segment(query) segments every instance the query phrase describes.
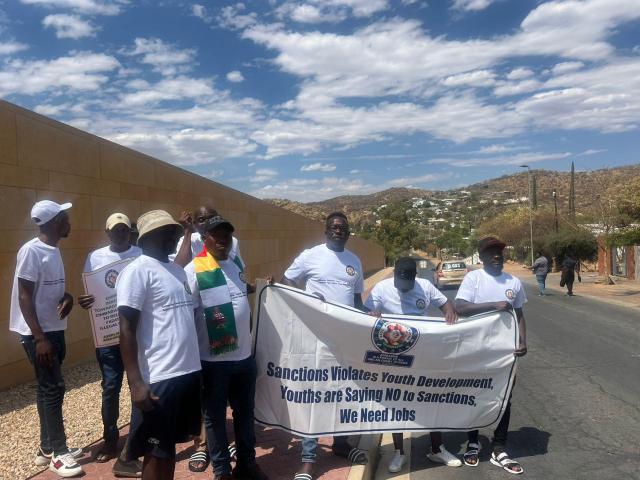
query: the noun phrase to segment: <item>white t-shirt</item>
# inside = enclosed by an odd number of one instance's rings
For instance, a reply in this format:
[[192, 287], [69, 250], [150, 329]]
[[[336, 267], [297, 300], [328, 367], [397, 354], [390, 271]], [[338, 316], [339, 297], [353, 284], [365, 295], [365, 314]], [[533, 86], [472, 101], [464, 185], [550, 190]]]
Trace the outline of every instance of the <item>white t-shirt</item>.
[[172, 262], [164, 263], [146, 255], [142, 255], [123, 268], [116, 281], [117, 307], [126, 306], [141, 311], [137, 330], [138, 362], [143, 379], [149, 383], [154, 383], [202, 369], [198, 353], [198, 344], [193, 312], [193, 301], [184, 270]]
[[507, 301], [515, 308], [521, 308], [527, 301], [525, 292], [519, 279], [507, 273], [503, 272], [498, 276], [493, 276], [489, 274], [483, 269], [478, 269], [467, 273], [463, 279], [456, 296], [456, 299], [461, 299], [473, 303], [481, 303]]
[[25, 320], [19, 305], [18, 277], [35, 283], [34, 294], [35, 309], [41, 329], [45, 332], [59, 331], [67, 329], [67, 319], [59, 319], [57, 307], [65, 292], [65, 273], [62, 258], [58, 248], [46, 244], [36, 237], [22, 246], [18, 252], [16, 268], [13, 283], [10, 311], [10, 330], [23, 335], [33, 335]]
[[394, 287], [394, 278], [389, 278], [378, 282], [373, 288], [364, 305], [369, 309], [378, 311], [388, 314], [397, 314], [425, 316], [427, 311], [428, 306], [432, 303], [439, 308], [447, 302], [447, 298], [427, 280], [422, 278], [416, 278], [415, 284], [413, 289], [407, 292], [403, 292]]
[[336, 252], [330, 249], [323, 243], [310, 249], [304, 250], [293, 262], [284, 274], [286, 278], [299, 284], [306, 282], [305, 291], [312, 294], [316, 292], [323, 295], [326, 301], [338, 303], [354, 307], [354, 294], [361, 294], [363, 290], [363, 272], [360, 260], [355, 254], [346, 249], [341, 252]]
[[[192, 259], [202, 252], [204, 248], [204, 242], [200, 234], [196, 232], [191, 234], [191, 247]], [[234, 236], [232, 239], [232, 246], [229, 255], [230, 259], [241, 255], [237, 238]], [[179, 252], [184, 239], [183, 235], [179, 240], [176, 249], [176, 253], [169, 256], [170, 260], [174, 261], [178, 251]]]
[[128, 250], [121, 252], [115, 252], [111, 250], [110, 246], [106, 246], [90, 253], [87, 257], [84, 267], [83, 272], [90, 272], [124, 259], [132, 258], [136, 258], [142, 255], [142, 250], [136, 246], [131, 246]]
[[247, 285], [239, 268], [231, 259], [222, 261], [218, 261], [228, 286], [233, 306], [239, 348], [233, 351], [217, 355], [213, 355], [210, 351], [209, 340], [203, 306], [197, 281], [193, 262], [188, 264], [185, 269], [190, 288], [193, 293], [199, 347], [201, 360], [210, 362], [223, 361], [238, 361], [246, 359], [251, 355], [250, 312], [250, 307], [247, 296]]

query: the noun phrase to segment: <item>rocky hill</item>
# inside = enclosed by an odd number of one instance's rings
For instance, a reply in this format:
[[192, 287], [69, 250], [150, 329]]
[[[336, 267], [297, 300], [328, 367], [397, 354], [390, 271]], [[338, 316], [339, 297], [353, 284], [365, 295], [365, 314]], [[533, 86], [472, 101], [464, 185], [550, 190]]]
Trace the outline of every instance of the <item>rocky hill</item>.
[[[527, 172], [523, 172], [488, 180], [459, 189], [446, 191], [435, 191], [406, 188], [394, 188], [367, 195], [357, 195], [341, 196], [319, 202], [303, 203], [280, 199], [267, 200], [276, 205], [319, 221], [332, 211], [344, 211], [352, 223], [360, 223], [375, 219], [373, 212], [382, 205], [415, 198], [434, 199], [459, 196], [463, 192], [471, 192], [470, 200], [474, 203], [502, 204], [510, 199], [517, 199], [529, 196], [529, 186]], [[588, 211], [596, 205], [600, 195], [618, 185], [624, 185], [632, 179], [640, 177], [640, 164], [635, 165], [581, 172], [575, 171], [576, 210], [578, 214]], [[536, 179], [536, 194], [538, 205], [553, 205], [552, 191], [557, 190], [558, 209], [566, 209], [569, 202], [570, 184], [570, 172], [537, 169], [530, 172]]]

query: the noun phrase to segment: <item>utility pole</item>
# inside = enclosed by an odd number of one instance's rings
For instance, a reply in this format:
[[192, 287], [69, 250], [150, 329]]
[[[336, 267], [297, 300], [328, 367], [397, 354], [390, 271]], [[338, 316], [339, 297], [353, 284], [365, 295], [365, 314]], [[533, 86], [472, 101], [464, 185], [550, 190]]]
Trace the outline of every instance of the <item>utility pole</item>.
[[532, 185], [531, 189], [532, 193], [532, 207], [535, 211], [536, 210], [538, 206], [537, 191], [537, 177], [534, 173], [532, 176]]
[[569, 209], [570, 217], [575, 224], [575, 173], [574, 162], [572, 161], [571, 165], [570, 188], [569, 205]]
[[534, 261], [533, 236], [532, 209], [533, 211], [532, 200], [532, 188], [530, 176], [531, 176], [531, 171], [528, 165], [524, 164], [519, 167], [527, 169], [527, 176], [529, 191], [529, 212], [530, 234], [530, 239], [531, 261], [531, 265], [533, 265]]
[[557, 193], [555, 189], [552, 192], [553, 199], [554, 203], [554, 219], [555, 233], [557, 234], [559, 230], [558, 223], [558, 218], [557, 197]]

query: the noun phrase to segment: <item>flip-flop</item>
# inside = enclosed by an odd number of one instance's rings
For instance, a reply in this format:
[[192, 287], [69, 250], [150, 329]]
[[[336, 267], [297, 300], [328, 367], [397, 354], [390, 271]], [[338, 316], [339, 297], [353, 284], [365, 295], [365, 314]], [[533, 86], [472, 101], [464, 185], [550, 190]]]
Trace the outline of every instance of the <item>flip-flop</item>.
[[[519, 463], [519, 462], [509, 458], [509, 456], [506, 452], [502, 452], [497, 455], [493, 451], [491, 455], [490, 461], [493, 465], [497, 466], [512, 474], [517, 475], [524, 473], [524, 471]], [[514, 467], [520, 467], [520, 470], [514, 470]]]
[[313, 480], [313, 478], [311, 474], [307, 473], [296, 473], [294, 477], [294, 480]]
[[[473, 467], [477, 467], [479, 464], [479, 457], [480, 445], [477, 443], [471, 442], [467, 444], [467, 449], [463, 456], [463, 461], [466, 466]], [[471, 463], [468, 461], [475, 457], [475, 463]]]
[[208, 452], [204, 451], [196, 451], [189, 457], [188, 467], [191, 472], [203, 472], [207, 469], [210, 460]]
[[236, 457], [236, 448], [234, 444], [230, 444], [228, 447], [228, 451], [231, 459], [234, 460]]
[[351, 463], [355, 464], [366, 463], [368, 459], [367, 456], [367, 452], [358, 448], [354, 447], [347, 453], [346, 457]]

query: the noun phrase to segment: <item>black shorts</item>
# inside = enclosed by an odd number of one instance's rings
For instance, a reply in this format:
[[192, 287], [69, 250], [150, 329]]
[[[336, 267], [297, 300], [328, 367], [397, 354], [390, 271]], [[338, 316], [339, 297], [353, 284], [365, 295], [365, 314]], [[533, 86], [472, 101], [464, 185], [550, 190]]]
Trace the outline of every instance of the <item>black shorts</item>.
[[132, 405], [132, 412], [127, 457], [131, 460], [147, 455], [152, 455], [159, 458], [170, 458], [175, 456], [175, 445], [189, 440], [190, 436], [199, 434], [201, 417], [200, 387], [202, 374], [198, 371], [154, 383], [149, 386], [153, 394], [160, 398], [153, 411], [144, 412]]

